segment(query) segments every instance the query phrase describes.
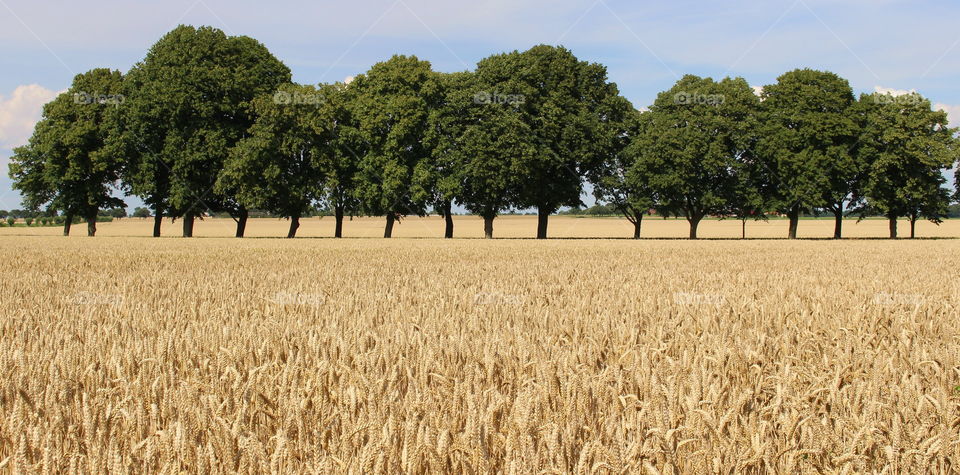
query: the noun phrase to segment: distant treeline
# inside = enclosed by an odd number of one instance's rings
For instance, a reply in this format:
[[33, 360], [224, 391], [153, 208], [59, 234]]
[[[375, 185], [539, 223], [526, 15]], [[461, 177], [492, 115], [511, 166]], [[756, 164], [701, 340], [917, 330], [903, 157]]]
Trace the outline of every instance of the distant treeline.
[[159, 236], [163, 216], [181, 219], [184, 236], [192, 236], [195, 218], [213, 214], [233, 216], [241, 238], [252, 209], [291, 219], [288, 237], [295, 237], [300, 219], [322, 209], [336, 217], [335, 236], [342, 237], [344, 216], [385, 216], [385, 238], [401, 218], [436, 213], [445, 217], [444, 237], [453, 237], [455, 206], [484, 218], [485, 235], [492, 238], [494, 218], [510, 211], [535, 209], [538, 215], [537, 238], [547, 238], [548, 216], [568, 208], [579, 208], [587, 183], [606, 214], [622, 216], [634, 224], [634, 237], [640, 237], [642, 220], [651, 211], [688, 220], [692, 239], [705, 216], [763, 220], [772, 213], [789, 218], [788, 236], [795, 239], [800, 216], [822, 212], [836, 217], [835, 237], [841, 237], [843, 217], [877, 215], [889, 218], [891, 238], [897, 236], [896, 218], [908, 218], [912, 229], [920, 218], [940, 223], [956, 198], [942, 174], [958, 161], [958, 140], [945, 115], [920, 95], [865, 94], [856, 98], [847, 80], [829, 72], [798, 68], [757, 91], [742, 78], [683, 77], [642, 112], [622, 96], [602, 65], [579, 60], [566, 48], [543, 45], [484, 58], [472, 72], [440, 73], [414, 56], [394, 56], [344, 84], [293, 85], [290, 70], [256, 40], [207, 27], [180, 26], [161, 38], [127, 74], [100, 68], [76, 76], [70, 89], [48, 104], [28, 144], [15, 150], [9, 173], [30, 211], [64, 215], [64, 234], [79, 216], [93, 236], [100, 210], [125, 206], [116, 194], [141, 197], [154, 219], [154, 236]]

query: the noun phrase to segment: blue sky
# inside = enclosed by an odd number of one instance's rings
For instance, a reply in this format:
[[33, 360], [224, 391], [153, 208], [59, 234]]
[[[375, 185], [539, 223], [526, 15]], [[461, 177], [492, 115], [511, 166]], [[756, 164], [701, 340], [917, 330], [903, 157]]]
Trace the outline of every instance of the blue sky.
[[565, 45], [582, 59], [606, 64], [610, 77], [637, 108], [644, 107], [685, 73], [716, 77], [741, 76], [757, 87], [771, 83], [782, 73], [800, 66], [831, 70], [847, 78], [858, 93], [878, 90], [916, 90], [950, 113], [956, 126], [960, 121], [960, 2], [917, 0], [780, 0], [684, 1], [610, 0], [454, 1], [416, 0], [290, 1], [266, 2], [206, 0], [132, 1], [0, 0], [0, 208], [9, 209], [21, 205], [5, 173], [11, 149], [25, 142], [44, 102], [68, 87], [74, 74], [104, 66], [126, 72], [160, 36], [179, 24], [212, 25], [234, 35], [247, 35], [258, 39], [291, 68], [298, 83], [341, 81], [396, 53], [413, 54], [431, 61], [437, 71], [469, 70], [480, 59], [492, 53], [526, 48], [540, 43]]

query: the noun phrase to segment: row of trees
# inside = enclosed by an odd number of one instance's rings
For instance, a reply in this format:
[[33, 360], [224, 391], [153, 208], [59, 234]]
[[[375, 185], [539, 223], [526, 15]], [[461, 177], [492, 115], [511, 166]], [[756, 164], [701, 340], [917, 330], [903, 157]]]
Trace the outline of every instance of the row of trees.
[[491, 56], [480, 61], [474, 71], [446, 74], [433, 71], [429, 63], [410, 56], [393, 56], [347, 84], [293, 85], [289, 69], [252, 38], [228, 36], [214, 28], [181, 26], [164, 36], [126, 75], [101, 68], [76, 76], [71, 89], [48, 104], [29, 144], [16, 150], [9, 171], [28, 208], [66, 214], [65, 235], [73, 216], [83, 217], [94, 235], [98, 210], [122, 205], [116, 191], [138, 196], [154, 211], [154, 236], [159, 236], [163, 216], [182, 220], [183, 236], [191, 236], [196, 218], [208, 213], [228, 213], [235, 218], [240, 238], [252, 209], [290, 218], [288, 237], [295, 237], [300, 218], [319, 205], [334, 211], [337, 238], [342, 236], [344, 216], [385, 216], [385, 238], [402, 217], [437, 212], [445, 217], [445, 237], [453, 237], [452, 209], [457, 205], [483, 218], [486, 237], [492, 237], [495, 217], [512, 209], [537, 209], [537, 238], [547, 238], [548, 217], [564, 207], [577, 207], [589, 182], [596, 198], [617, 210], [633, 223], [639, 238], [643, 216], [653, 208], [663, 215], [685, 216], [695, 239], [699, 222], [708, 215], [760, 220], [772, 211], [790, 216], [790, 237], [795, 237], [800, 214], [813, 210], [828, 210], [837, 216], [836, 238], [841, 236], [841, 218], [851, 213], [880, 213], [890, 218], [893, 237], [897, 218], [941, 220], [951, 199], [942, 172], [956, 161], [958, 144], [944, 114], [920, 96], [863, 95], [857, 100], [846, 80], [827, 72], [800, 69], [783, 75], [758, 96], [743, 78], [715, 80], [686, 75], [642, 114], [623, 98], [602, 65], [581, 61], [563, 47], [542, 46]]
[[631, 141], [615, 159], [606, 161], [595, 190], [598, 198], [618, 205], [633, 216], [638, 236], [643, 210], [653, 207], [665, 214], [685, 217], [690, 223], [690, 238], [696, 238], [698, 223], [706, 216], [728, 216], [743, 219], [761, 219], [771, 212], [789, 217], [789, 238], [795, 238], [801, 214], [813, 211], [827, 212], [836, 216], [834, 237], [841, 238], [843, 216], [877, 214], [889, 217], [891, 237], [897, 237], [897, 217], [908, 217], [913, 237], [917, 219], [926, 218], [938, 223], [946, 216], [951, 199], [943, 172], [953, 167], [959, 152], [955, 129], [948, 128], [946, 112], [933, 110], [929, 101], [916, 93], [899, 96], [876, 93], [855, 97], [849, 83], [833, 73], [802, 69], [781, 75], [776, 83], [764, 87], [758, 96], [742, 78], [715, 80], [686, 75], [673, 88], [660, 94], [648, 113], [640, 114]]

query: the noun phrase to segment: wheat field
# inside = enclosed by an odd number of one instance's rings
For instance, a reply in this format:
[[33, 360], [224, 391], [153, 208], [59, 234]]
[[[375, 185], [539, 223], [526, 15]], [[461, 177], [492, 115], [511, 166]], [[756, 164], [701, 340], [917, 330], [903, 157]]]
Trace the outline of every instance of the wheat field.
[[[98, 238], [60, 238], [57, 228], [2, 228], [0, 238], [0, 472], [17, 473], [948, 473], [960, 470], [960, 240], [699, 240], [686, 240], [266, 239], [148, 239], [149, 222], [102, 223]], [[501, 234], [533, 232], [534, 218], [504, 218]], [[253, 235], [283, 235], [283, 221], [256, 221], [250, 228]], [[701, 226], [706, 236], [739, 230], [739, 222], [710, 222]], [[422, 227], [406, 220], [397, 236], [440, 231], [439, 220]], [[612, 233], [614, 228], [595, 228], [579, 219], [566, 234]], [[923, 227], [921, 235], [959, 233], [952, 221], [939, 228]], [[682, 221], [675, 230], [651, 220], [650, 233], [686, 232]], [[305, 235], [320, 234], [332, 219], [304, 226]], [[817, 227], [804, 221], [800, 229], [830, 235], [830, 223]], [[551, 234], [563, 236], [568, 217], [551, 222]], [[210, 221], [197, 224], [199, 235], [217, 236]], [[347, 224], [346, 233], [360, 236], [360, 220]], [[869, 236], [870, 221], [849, 229]], [[786, 223], [770, 222], [779, 237]]]

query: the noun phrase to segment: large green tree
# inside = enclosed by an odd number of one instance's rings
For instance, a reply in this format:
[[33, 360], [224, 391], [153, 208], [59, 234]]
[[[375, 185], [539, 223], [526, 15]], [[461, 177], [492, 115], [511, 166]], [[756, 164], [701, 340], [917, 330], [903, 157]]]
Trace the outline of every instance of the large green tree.
[[313, 155], [314, 165], [321, 174], [321, 188], [320, 199], [334, 211], [335, 223], [334, 237], [342, 238], [344, 215], [354, 216], [360, 212], [360, 201], [355, 197], [356, 178], [361, 157], [365, 155], [366, 143], [354, 118], [352, 105], [356, 98], [355, 90], [346, 83], [321, 84], [318, 89], [320, 100], [314, 113], [310, 115], [312, 133], [318, 137], [317, 149]]
[[440, 116], [450, 141], [437, 151], [448, 159], [447, 168], [451, 171], [446, 190], [455, 190], [456, 202], [484, 220], [484, 236], [492, 239], [494, 220], [500, 213], [513, 207], [523, 186], [520, 164], [534, 159], [537, 150], [530, 127], [522, 118], [520, 101], [514, 100], [494, 101], [489, 92], [492, 86], [480, 74], [461, 75], [459, 87], [448, 90], [446, 107]]
[[291, 220], [287, 238], [295, 237], [301, 218], [320, 197], [322, 186], [322, 173], [316, 165], [315, 155], [320, 147], [320, 138], [314, 133], [313, 122], [320, 96], [314, 86], [282, 85], [276, 93], [261, 96], [254, 100], [252, 106], [256, 119], [247, 136], [238, 143], [226, 161], [215, 188], [217, 192], [232, 191], [238, 204], [248, 209], [262, 209]]
[[487, 57], [478, 64], [476, 72], [492, 90], [485, 91], [487, 100], [496, 103], [515, 103], [521, 119], [529, 130], [537, 153], [528, 157], [519, 157], [516, 164], [518, 178], [524, 185], [518, 190], [517, 207], [536, 208], [538, 212], [537, 238], [547, 238], [548, 216], [563, 206], [580, 206], [584, 180], [616, 146], [615, 127], [605, 127], [604, 122], [620, 120], [609, 108], [617, 104], [618, 88], [607, 80], [606, 68], [602, 65], [578, 60], [568, 49], [540, 44], [524, 52], [513, 52]]
[[462, 193], [462, 170], [460, 166], [463, 157], [460, 153], [463, 148], [462, 141], [466, 128], [474, 122], [471, 113], [474, 100], [473, 96], [476, 85], [476, 75], [471, 72], [456, 72], [452, 73], [438, 73], [438, 79], [441, 91], [440, 99], [430, 112], [429, 126], [425, 136], [430, 154], [430, 174], [429, 185], [434, 208], [445, 220], [444, 238], [452, 238], [454, 233], [453, 204]]
[[87, 221], [88, 236], [95, 236], [97, 216], [100, 209], [126, 206], [123, 201], [113, 196], [120, 176], [121, 162], [110, 146], [110, 136], [115, 127], [117, 109], [124, 100], [122, 92], [123, 80], [120, 72], [107, 69], [95, 69], [76, 76], [69, 90], [44, 106], [43, 115], [27, 145], [15, 149], [9, 168], [9, 174], [13, 181], [13, 188], [21, 192], [26, 208], [35, 211], [45, 206], [48, 212], [62, 212], [65, 216], [64, 235], [68, 235], [74, 217], [80, 217]]
[[159, 235], [159, 220], [165, 215], [183, 218], [183, 236], [192, 236], [194, 219], [207, 210], [230, 212], [238, 222], [238, 236], [242, 236], [247, 210], [234, 199], [234, 191], [221, 187], [217, 193], [214, 186], [229, 152], [245, 135], [255, 120], [250, 105], [255, 97], [274, 92], [280, 84], [290, 83], [290, 70], [257, 41], [245, 36], [231, 37], [212, 27], [179, 26], [160, 39], [150, 50], [143, 61], [134, 66], [127, 76], [124, 147], [129, 158], [126, 179], [132, 193], [141, 196], [153, 208], [157, 223], [154, 234]]
[[537, 151], [529, 126], [523, 121], [519, 108], [523, 105], [517, 100], [494, 100], [489, 91], [493, 88], [481, 75], [472, 73], [457, 73], [446, 77], [444, 102], [434, 113], [431, 130], [435, 143], [433, 147], [435, 172], [438, 176], [435, 186], [441, 206], [450, 206], [444, 201], [453, 200], [484, 220], [484, 236], [492, 239], [494, 220], [500, 213], [513, 207], [522, 185], [518, 168], [518, 162], [532, 160]]
[[656, 207], [665, 215], [685, 216], [690, 226], [689, 238], [696, 239], [699, 224], [706, 215], [730, 215], [742, 189], [740, 179], [747, 164], [756, 127], [755, 122], [759, 100], [746, 80], [726, 78], [718, 82], [712, 79], [688, 75], [682, 78], [669, 90], [661, 93], [651, 107], [643, 131], [631, 145], [627, 153], [635, 156], [632, 173], [634, 177], [640, 179], [656, 198]]
[[843, 213], [854, 194], [857, 179], [862, 175], [862, 166], [858, 165], [855, 150], [859, 130], [852, 107], [855, 101], [851, 87], [847, 81], [833, 73], [799, 68], [780, 76], [776, 84], [765, 86], [762, 94], [761, 131], [756, 150], [768, 172], [774, 190], [773, 205], [776, 210], [787, 215], [789, 219], [788, 237], [796, 238], [800, 213], [817, 208], [829, 209], [836, 217], [835, 237], [840, 238]]
[[430, 111], [440, 102], [442, 93], [437, 75], [431, 70], [430, 63], [411, 56], [396, 55], [387, 61], [375, 64], [367, 73], [357, 76], [350, 86], [356, 94], [352, 107], [364, 144], [364, 153], [359, 162], [354, 194], [366, 215], [386, 216], [384, 237], [391, 237], [395, 222], [407, 215], [425, 216], [431, 198], [430, 181], [432, 180], [430, 150], [425, 139], [430, 122]]
[[950, 199], [950, 195], [943, 172], [951, 168], [957, 159], [960, 148], [954, 135], [956, 130], [948, 127], [947, 114], [940, 110], [934, 111], [929, 101], [916, 93], [895, 97], [891, 95], [875, 93], [861, 96], [860, 103], [865, 112], [865, 121], [858, 149], [867, 171], [862, 193], [866, 199], [866, 210], [879, 212], [889, 219], [890, 238], [897, 238], [897, 218], [906, 216], [910, 223], [910, 237], [915, 237], [915, 222], [922, 218], [938, 223], [946, 217]]
[[639, 139], [645, 127], [650, 125], [651, 114], [637, 112], [627, 100], [620, 98], [620, 106], [624, 119], [618, 122], [620, 130], [614, 134], [616, 145], [610, 154], [604, 158], [600, 166], [594, 169], [590, 177], [594, 196], [598, 202], [605, 202], [611, 205], [624, 216], [634, 226], [633, 239], [640, 239], [643, 218], [655, 204], [653, 191], [648, 186], [647, 176], [632, 173], [637, 156], [630, 148], [630, 144]]

